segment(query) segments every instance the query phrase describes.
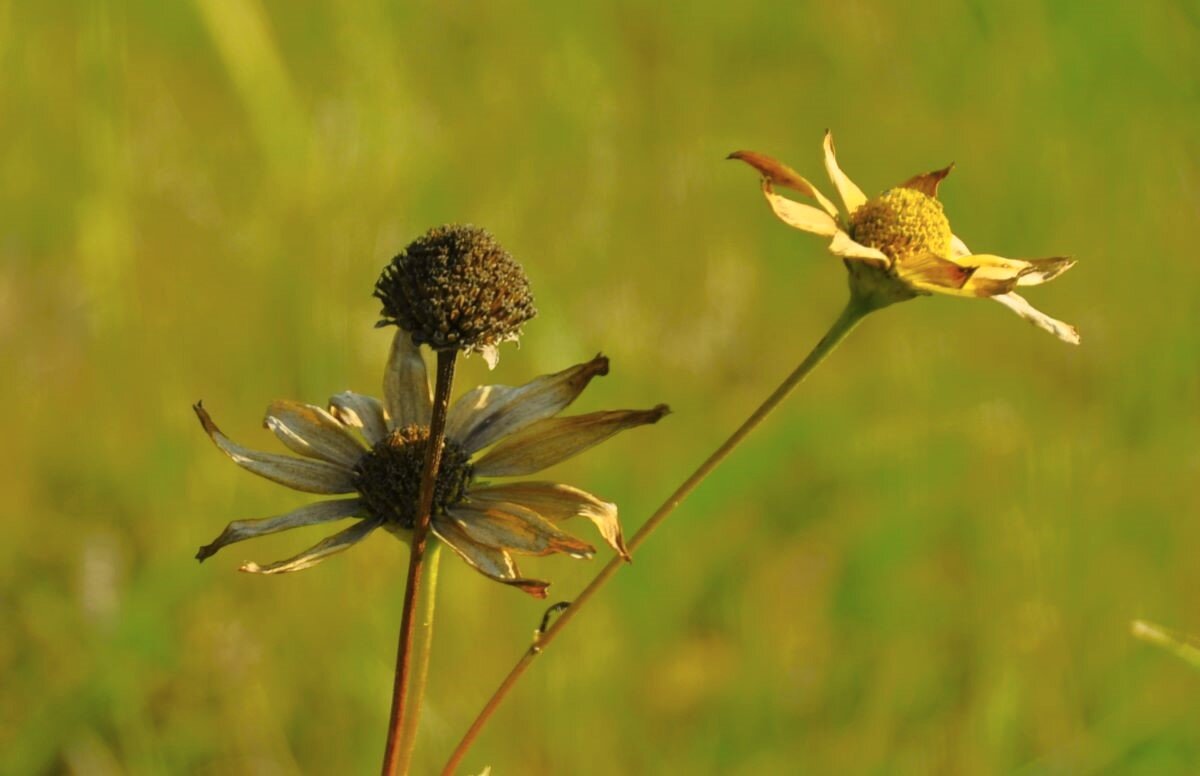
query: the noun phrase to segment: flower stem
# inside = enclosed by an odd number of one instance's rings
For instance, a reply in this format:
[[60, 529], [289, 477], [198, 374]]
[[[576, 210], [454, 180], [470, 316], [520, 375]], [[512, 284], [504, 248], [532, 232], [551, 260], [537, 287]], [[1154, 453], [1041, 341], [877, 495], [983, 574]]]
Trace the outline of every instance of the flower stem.
[[[432, 615], [436, 576], [431, 574], [427, 592], [422, 594], [423, 573], [436, 479], [441, 460], [446, 420], [457, 355], [457, 351], [438, 351], [435, 389], [429, 435], [420, 490], [416, 524], [414, 525], [409, 568], [400, 630], [390, 723], [382, 770], [382, 775], [407, 774], [415, 742], [420, 703], [428, 659], [428, 643], [432, 633]], [[418, 600], [422, 601], [424, 633], [422, 654], [418, 660], [415, 690], [411, 697], [409, 691], [412, 680], [412, 661]]]
[[[837, 346], [867, 314], [884, 305], [854, 291], [852, 284], [852, 296], [844, 310], [825, 335], [804, 360], [719, 448], [715, 450], [661, 505], [639, 530], [628, 544], [631, 552], [639, 547], [668, 515], [672, 513], [683, 501]], [[593, 596], [624, 564], [620, 558], [613, 558], [559, 617], [522, 656], [489, 699], [455, 749], [443, 769], [443, 776], [453, 773], [483, 728], [520, 677]]]

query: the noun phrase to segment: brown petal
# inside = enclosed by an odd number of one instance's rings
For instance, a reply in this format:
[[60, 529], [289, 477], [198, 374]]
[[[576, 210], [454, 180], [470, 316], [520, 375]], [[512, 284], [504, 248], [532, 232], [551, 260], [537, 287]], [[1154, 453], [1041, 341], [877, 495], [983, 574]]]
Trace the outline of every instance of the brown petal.
[[266, 574], [274, 574], [298, 571], [311, 567], [331, 556], [347, 549], [362, 540], [380, 526], [380, 521], [375, 519], [365, 519], [335, 534], [292, 558], [261, 566], [253, 562], [248, 562], [242, 565], [239, 570], [249, 573]]
[[454, 521], [443, 515], [438, 515], [433, 518], [431, 526], [434, 533], [468, 564], [486, 576], [498, 582], [516, 587], [537, 598], [542, 599], [546, 597], [549, 583], [541, 580], [522, 578], [516, 564], [507, 552], [480, 544], [470, 539]]
[[282, 515], [260, 519], [235, 521], [231, 522], [213, 542], [200, 548], [196, 555], [197, 560], [203, 561], [227, 545], [264, 535], [356, 516], [363, 514], [364, 506], [360, 500], [354, 499], [326, 501], [309, 504]]
[[472, 501], [515, 504], [528, 508], [553, 523], [558, 523], [576, 516], [582, 516], [594, 523], [607, 543], [622, 557], [629, 561], [629, 555], [624, 543], [616, 504], [604, 501], [587, 492], [568, 485], [550, 482], [526, 481], [472, 488], [467, 495]]
[[667, 405], [663, 404], [649, 410], [627, 410], [605, 411], [565, 418], [548, 418], [535, 423], [501, 441], [474, 464], [477, 476], [520, 476], [534, 473], [565, 460], [607, 439], [620, 431], [641, 425], [655, 423], [669, 412]]
[[579, 558], [591, 558], [595, 553], [594, 547], [562, 531], [535, 512], [519, 505], [507, 503], [474, 503], [466, 502], [447, 509], [447, 513], [471, 539], [477, 543], [522, 554], [543, 555], [560, 552]]
[[330, 398], [330, 412], [343, 424], [349, 427], [359, 429], [367, 443], [372, 447], [384, 439], [388, 433], [387, 424], [382, 404], [378, 399], [349, 391], [345, 391]]
[[352, 468], [366, 452], [365, 448], [344, 425], [322, 408], [290, 400], [276, 400], [268, 408], [264, 423], [289, 449], [301, 455]]
[[835, 220], [839, 217], [837, 207], [813, 185], [787, 165], [767, 155], [751, 151], [736, 151], [726, 158], [743, 161], [758, 171], [767, 182], [793, 189], [817, 201], [825, 212]]
[[941, 169], [917, 175], [902, 183], [900, 187], [916, 190], [932, 198], [936, 198], [939, 185], [943, 179], [947, 177], [956, 165], [952, 163]]
[[469, 454], [488, 446], [502, 437], [520, 430], [537, 421], [555, 415], [573, 402], [594, 377], [608, 374], [609, 360], [601, 354], [590, 360], [554, 374], [541, 376], [520, 387], [498, 385], [478, 387], [459, 398], [448, 413], [446, 434]]
[[267, 479], [300, 491], [325, 494], [348, 493], [356, 490], [352, 471], [345, 467], [317, 460], [308, 460], [250, 450], [231, 441], [220, 431], [201, 404], [197, 403], [193, 408], [206, 432], [215, 444], [238, 465]]

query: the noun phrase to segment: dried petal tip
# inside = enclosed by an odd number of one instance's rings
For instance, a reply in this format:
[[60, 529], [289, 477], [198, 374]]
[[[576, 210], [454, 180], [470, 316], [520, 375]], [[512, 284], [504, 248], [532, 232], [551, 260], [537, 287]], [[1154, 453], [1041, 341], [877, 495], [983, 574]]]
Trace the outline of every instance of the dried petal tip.
[[416, 344], [426, 344], [436, 350], [480, 351], [494, 357], [496, 346], [505, 341], [517, 339], [522, 325], [536, 314], [528, 280], [522, 268], [487, 231], [473, 226], [448, 225], [433, 229], [407, 246], [383, 271], [376, 284], [375, 295], [383, 304], [379, 325], [393, 324], [411, 333]]

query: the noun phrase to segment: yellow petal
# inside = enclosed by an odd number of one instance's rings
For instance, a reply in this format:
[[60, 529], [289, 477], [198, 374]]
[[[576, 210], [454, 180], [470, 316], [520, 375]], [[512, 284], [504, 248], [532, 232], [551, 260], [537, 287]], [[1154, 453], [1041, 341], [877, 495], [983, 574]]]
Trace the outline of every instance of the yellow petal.
[[843, 258], [860, 259], [874, 262], [886, 267], [890, 265], [891, 261], [882, 251], [859, 243], [850, 238], [848, 234], [840, 230], [834, 236], [828, 248], [830, 252]]
[[766, 180], [778, 185], [790, 188], [816, 200], [824, 211], [832, 218], [837, 219], [839, 215], [837, 207], [806, 179], [787, 165], [767, 155], [751, 151], [738, 151], [731, 154], [726, 158], [741, 160], [758, 170]]
[[973, 269], [963, 267], [951, 261], [928, 253], [928, 256], [907, 257], [897, 265], [897, 272], [903, 281], [914, 288], [923, 292], [963, 296], [977, 296], [974, 292], [965, 288], [972, 276]]
[[991, 285], [1002, 290], [976, 294], [981, 296], [1007, 292], [1015, 286], [1037, 285], [1053, 279], [1075, 265], [1075, 260], [1067, 257], [1057, 257], [1030, 260], [1014, 259], [988, 254], [971, 254], [956, 257], [952, 260], [961, 266], [975, 269], [971, 280], [982, 287], [992, 281]]
[[762, 184], [763, 193], [776, 216], [790, 226], [811, 233], [831, 237], [840, 231], [838, 224], [833, 217], [819, 209], [793, 201], [775, 193], [769, 181], [764, 178]]
[[824, 160], [827, 173], [837, 190], [845, 208], [847, 215], [853, 214], [868, 199], [862, 191], [840, 168], [837, 161], [831, 132], [827, 131], [824, 140]]

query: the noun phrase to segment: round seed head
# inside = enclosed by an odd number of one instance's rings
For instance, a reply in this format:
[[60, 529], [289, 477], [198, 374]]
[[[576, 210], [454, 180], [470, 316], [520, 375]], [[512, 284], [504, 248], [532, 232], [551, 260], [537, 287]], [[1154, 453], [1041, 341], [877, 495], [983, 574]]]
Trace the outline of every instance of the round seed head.
[[517, 339], [523, 324], [536, 315], [528, 280], [522, 268], [487, 231], [470, 225], [447, 225], [432, 229], [406, 247], [383, 271], [376, 284], [375, 295], [382, 303], [380, 326], [394, 324], [411, 333], [416, 344], [427, 344], [434, 350], [493, 351], [501, 342]]

